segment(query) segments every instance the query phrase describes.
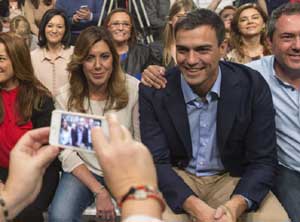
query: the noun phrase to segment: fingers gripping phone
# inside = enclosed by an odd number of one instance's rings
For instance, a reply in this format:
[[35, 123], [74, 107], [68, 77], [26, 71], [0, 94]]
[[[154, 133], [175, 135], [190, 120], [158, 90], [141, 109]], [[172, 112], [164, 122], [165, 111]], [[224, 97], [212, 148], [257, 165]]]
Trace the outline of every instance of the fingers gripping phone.
[[103, 130], [105, 135], [108, 136], [108, 126], [105, 117], [85, 114], [72, 112], [68, 112], [59, 110], [54, 110], [52, 113], [50, 130], [49, 143], [56, 146], [67, 149], [71, 149], [79, 151], [90, 152], [94, 152], [91, 135], [91, 129], [94, 127], [101, 127]]

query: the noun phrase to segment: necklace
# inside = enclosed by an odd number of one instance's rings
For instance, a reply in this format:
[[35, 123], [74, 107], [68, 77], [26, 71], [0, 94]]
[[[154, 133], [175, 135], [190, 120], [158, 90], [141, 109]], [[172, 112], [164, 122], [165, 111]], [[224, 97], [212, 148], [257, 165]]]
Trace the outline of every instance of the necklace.
[[[91, 102], [90, 98], [88, 98], [88, 109], [92, 115], [96, 114], [96, 115], [98, 114], [94, 112]], [[104, 116], [104, 115], [107, 110], [108, 99], [106, 99], [103, 108], [102, 106], [102, 110], [101, 115]], [[99, 100], [98, 102], [100, 102]]]

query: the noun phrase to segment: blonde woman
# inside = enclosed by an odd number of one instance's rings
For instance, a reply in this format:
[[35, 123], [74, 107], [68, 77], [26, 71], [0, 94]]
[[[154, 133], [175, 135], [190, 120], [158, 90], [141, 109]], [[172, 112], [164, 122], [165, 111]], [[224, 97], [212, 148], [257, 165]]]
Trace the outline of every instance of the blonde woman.
[[266, 38], [266, 28], [267, 16], [261, 8], [255, 4], [249, 3], [242, 6], [238, 8], [234, 17], [231, 24], [231, 45], [233, 49], [226, 56], [228, 61], [230, 61], [244, 64], [270, 54], [270, 50], [267, 43]]
[[[138, 81], [133, 77], [123, 73], [119, 63], [119, 56], [114, 45], [111, 35], [108, 31], [102, 28], [92, 26], [81, 32], [75, 46], [71, 61], [68, 65], [68, 70], [71, 76], [69, 84], [62, 88], [56, 98], [56, 108], [66, 110], [92, 114], [101, 116], [107, 113], [115, 113], [121, 121], [123, 125], [129, 129], [136, 139], [139, 139], [138, 106], [137, 108], [138, 96]], [[99, 165], [95, 156], [87, 153], [65, 150], [61, 153], [60, 158], [64, 172], [63, 173], [56, 193], [50, 209], [49, 220], [53, 222], [65, 221], [72, 222], [79, 222], [81, 215], [85, 208], [95, 201], [98, 216], [107, 221], [114, 221], [115, 216], [110, 194], [106, 187], [101, 167]]]

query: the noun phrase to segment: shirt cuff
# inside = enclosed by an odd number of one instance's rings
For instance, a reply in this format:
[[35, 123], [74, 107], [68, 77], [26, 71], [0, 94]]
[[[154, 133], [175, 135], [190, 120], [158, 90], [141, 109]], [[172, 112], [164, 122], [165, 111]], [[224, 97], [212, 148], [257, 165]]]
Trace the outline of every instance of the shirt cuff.
[[140, 215], [133, 215], [128, 217], [124, 220], [122, 221], [125, 222], [163, 222], [163, 221], [157, 218], [151, 217], [152, 216]]
[[249, 199], [243, 195], [241, 195], [245, 200], [247, 204], [247, 210], [250, 210], [251, 209], [253, 205], [253, 201]]
[[94, 13], [90, 12], [90, 16], [89, 21], [92, 21], [93, 19], [93, 14]]

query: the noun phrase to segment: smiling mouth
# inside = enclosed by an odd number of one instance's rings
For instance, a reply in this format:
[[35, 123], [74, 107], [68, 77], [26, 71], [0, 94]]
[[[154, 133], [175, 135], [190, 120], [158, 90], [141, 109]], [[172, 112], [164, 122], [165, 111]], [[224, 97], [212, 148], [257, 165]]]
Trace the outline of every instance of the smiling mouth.
[[199, 68], [194, 68], [184, 67], [187, 71], [191, 72], [195, 72], [200, 71], [206, 68], [204, 66]]
[[104, 73], [94, 73], [91, 75], [95, 78], [102, 78], [104, 75]]
[[254, 29], [258, 27], [255, 26], [251, 26], [247, 27], [247, 29]]
[[55, 38], [59, 37], [59, 35], [48, 35], [51, 37]]
[[288, 56], [293, 57], [300, 57], [300, 54], [288, 54]]

